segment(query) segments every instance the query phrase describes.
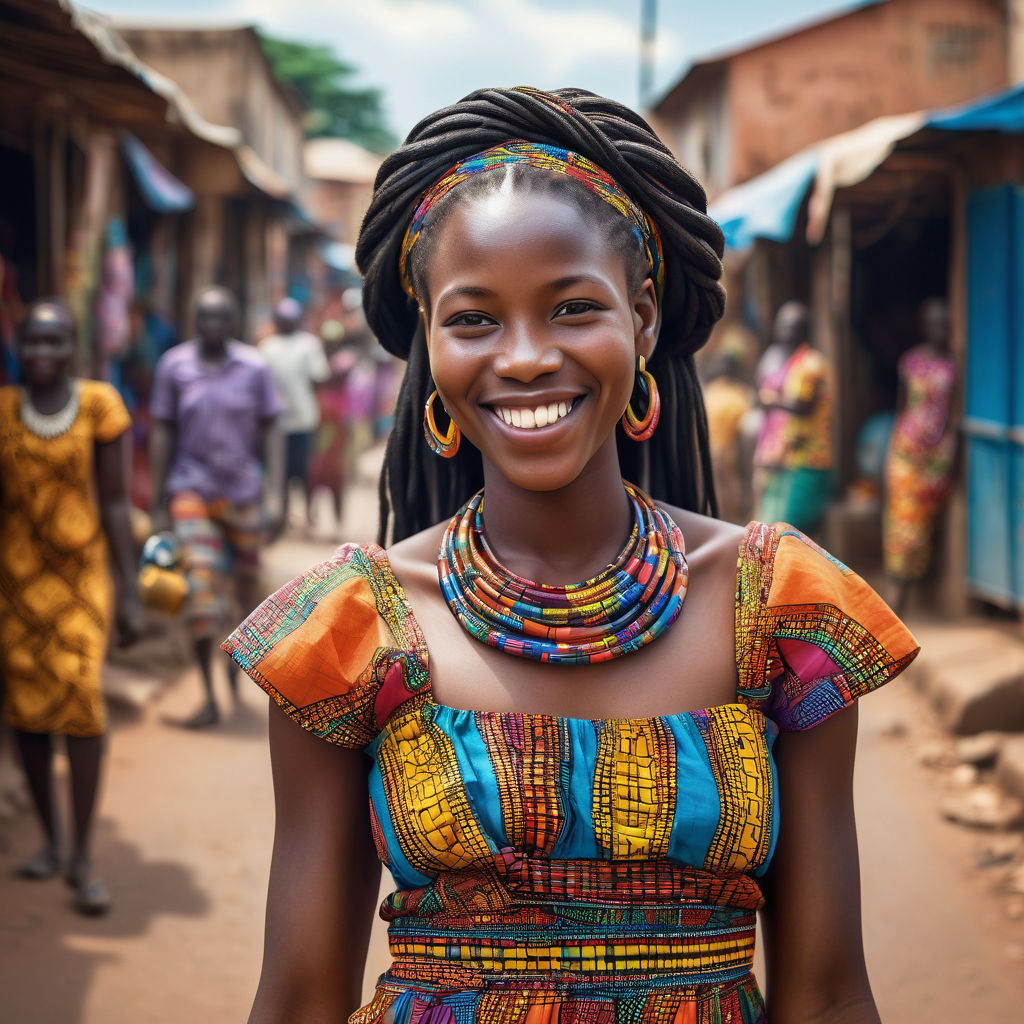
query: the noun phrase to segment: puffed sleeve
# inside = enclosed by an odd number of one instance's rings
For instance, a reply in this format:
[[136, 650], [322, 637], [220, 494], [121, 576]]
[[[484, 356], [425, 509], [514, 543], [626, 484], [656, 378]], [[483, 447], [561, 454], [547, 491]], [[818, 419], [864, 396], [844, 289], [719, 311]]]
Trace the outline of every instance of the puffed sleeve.
[[753, 523], [748, 529], [740, 552], [737, 593], [736, 638], [740, 699], [758, 708], [784, 731], [811, 728], [899, 674], [919, 652], [918, 642], [877, 593], [861, 578], [793, 527]]
[[88, 391], [85, 397], [89, 404], [93, 425], [93, 430], [96, 440], [102, 443], [110, 442], [121, 436], [131, 425], [131, 419], [123, 400], [117, 390], [107, 382], [91, 381], [87, 383]]
[[346, 747], [360, 748], [370, 743], [381, 729], [381, 688], [397, 674], [399, 691], [408, 673], [391, 629], [379, 613], [373, 581], [373, 561], [356, 545], [341, 547], [332, 558], [303, 573], [264, 601], [221, 645], [235, 661], [297, 724], [327, 741]]

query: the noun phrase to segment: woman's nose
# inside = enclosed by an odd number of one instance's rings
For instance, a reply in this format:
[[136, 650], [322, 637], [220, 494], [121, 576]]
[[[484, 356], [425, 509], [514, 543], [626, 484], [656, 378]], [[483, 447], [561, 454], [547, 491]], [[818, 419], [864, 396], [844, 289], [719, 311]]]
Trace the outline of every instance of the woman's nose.
[[494, 361], [493, 369], [498, 376], [510, 378], [527, 383], [540, 376], [557, 371], [563, 364], [562, 352], [542, 333], [527, 325], [517, 326], [511, 325], [504, 333], [501, 348]]

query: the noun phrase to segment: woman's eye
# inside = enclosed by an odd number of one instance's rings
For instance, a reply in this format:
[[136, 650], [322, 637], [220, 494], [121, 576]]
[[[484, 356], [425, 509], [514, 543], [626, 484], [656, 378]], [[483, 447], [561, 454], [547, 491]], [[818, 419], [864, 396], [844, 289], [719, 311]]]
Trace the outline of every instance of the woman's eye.
[[590, 301], [580, 300], [574, 300], [563, 304], [556, 309], [554, 316], [574, 316], [583, 314], [599, 308], [596, 304]]
[[476, 312], [464, 312], [454, 316], [445, 322], [444, 326], [449, 327], [478, 327], [488, 325], [494, 322], [492, 319], [484, 314]]

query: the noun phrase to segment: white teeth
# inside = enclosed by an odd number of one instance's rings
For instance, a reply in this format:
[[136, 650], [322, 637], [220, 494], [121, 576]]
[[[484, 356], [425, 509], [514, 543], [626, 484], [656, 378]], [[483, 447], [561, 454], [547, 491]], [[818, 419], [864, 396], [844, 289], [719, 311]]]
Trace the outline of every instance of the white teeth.
[[495, 406], [495, 411], [506, 424], [520, 428], [528, 429], [541, 428], [554, 423], [568, 414], [574, 403], [570, 400], [541, 405], [534, 408], [520, 407], [516, 408]]

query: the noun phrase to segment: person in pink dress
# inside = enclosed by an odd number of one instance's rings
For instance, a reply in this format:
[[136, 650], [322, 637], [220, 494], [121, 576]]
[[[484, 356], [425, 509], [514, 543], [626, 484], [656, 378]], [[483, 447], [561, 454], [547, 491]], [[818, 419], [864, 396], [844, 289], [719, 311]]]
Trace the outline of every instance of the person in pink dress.
[[901, 401], [889, 448], [885, 472], [884, 557], [886, 573], [894, 583], [893, 604], [898, 613], [905, 607], [910, 587], [926, 575], [932, 555], [935, 526], [947, 495], [956, 451], [956, 433], [952, 410], [956, 381], [956, 363], [949, 349], [949, 320], [947, 303], [941, 298], [927, 299], [920, 309], [921, 343], [907, 351], [900, 360]]

